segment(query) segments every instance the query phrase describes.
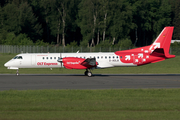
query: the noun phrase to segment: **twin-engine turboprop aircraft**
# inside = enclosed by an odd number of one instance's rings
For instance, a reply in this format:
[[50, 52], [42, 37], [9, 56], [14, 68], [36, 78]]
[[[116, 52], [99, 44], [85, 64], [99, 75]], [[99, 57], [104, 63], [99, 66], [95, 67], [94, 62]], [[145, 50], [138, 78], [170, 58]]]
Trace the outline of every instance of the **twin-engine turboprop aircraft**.
[[84, 74], [90, 77], [90, 76], [92, 76], [91, 69], [102, 68], [117, 67], [124, 66], [138, 66], [157, 62], [162, 61], [169, 58], [173, 58], [176, 56], [174, 55], [170, 55], [169, 53], [170, 45], [174, 27], [165, 27], [152, 45], [147, 46], [133, 49], [129, 50], [120, 51], [112, 52], [87, 53], [35, 53], [19, 54], [12, 59], [3, 65], [9, 69], [16, 69], [17, 71], [17, 75], [19, 74], [18, 71], [19, 68], [55, 68], [64, 67], [68, 69], [86, 69], [85, 73]]

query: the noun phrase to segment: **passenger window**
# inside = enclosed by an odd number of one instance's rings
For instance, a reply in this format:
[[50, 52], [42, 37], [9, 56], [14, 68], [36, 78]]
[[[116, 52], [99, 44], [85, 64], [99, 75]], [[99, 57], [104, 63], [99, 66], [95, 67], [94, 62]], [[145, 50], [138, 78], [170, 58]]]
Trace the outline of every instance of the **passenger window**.
[[48, 59], [48, 57], [45, 58]]
[[111, 57], [112, 56], [109, 56], [109, 60]]
[[115, 58], [113, 55], [113, 60]]
[[44, 56], [42, 59], [44, 60]]
[[53, 58], [56, 59], [56, 57]]
[[107, 56], [105, 56], [105, 59], [107, 59]]
[[122, 59], [122, 55], [120, 58]]
[[115, 58], [120, 58], [118, 56]]
[[103, 56], [101, 56], [101, 59], [103, 59]]
[[49, 58], [52, 59], [52, 57]]
[[99, 56], [96, 58], [99, 59]]

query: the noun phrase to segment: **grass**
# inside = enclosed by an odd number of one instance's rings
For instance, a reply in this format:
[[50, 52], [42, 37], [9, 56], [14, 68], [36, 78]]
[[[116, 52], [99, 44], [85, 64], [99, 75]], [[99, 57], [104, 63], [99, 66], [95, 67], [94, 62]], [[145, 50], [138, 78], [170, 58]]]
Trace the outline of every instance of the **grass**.
[[4, 119], [7, 120], [22, 120], [26, 119], [41, 120], [60, 120], [58, 119], [67, 120], [102, 120], [110, 120], [108, 119], [114, 120], [118, 119], [131, 120], [172, 120], [179, 119], [180, 111], [180, 103], [179, 105], [180, 97], [180, 89], [135, 89], [137, 90], [129, 89], [124, 89], [118, 90], [113, 89], [109, 90], [38, 90], [16, 91], [12, 90], [8, 91], [0, 91], [0, 120]]
[[[156, 74], [163, 73], [173, 74], [176, 73], [180, 73], [180, 65], [179, 60], [180, 62], [180, 56], [176, 56], [176, 57], [171, 59], [167, 59], [163, 61], [156, 63], [146, 65], [137, 67], [119, 67], [103, 69], [97, 69], [93, 70], [93, 74], [129, 74], [129, 73], [132, 74], [151, 73], [158, 73]], [[84, 71], [86, 70], [71, 70], [63, 68], [54, 68], [51, 70], [48, 68], [38, 68], [34, 69], [34, 68], [29, 69], [23, 68], [25, 69], [20, 69], [19, 72], [21, 74], [84, 74]], [[15, 56], [15, 54], [0, 54], [0, 74], [14, 74], [17, 72], [14, 70], [8, 70], [5, 66], [4, 68], [4, 63], [6, 62]]]

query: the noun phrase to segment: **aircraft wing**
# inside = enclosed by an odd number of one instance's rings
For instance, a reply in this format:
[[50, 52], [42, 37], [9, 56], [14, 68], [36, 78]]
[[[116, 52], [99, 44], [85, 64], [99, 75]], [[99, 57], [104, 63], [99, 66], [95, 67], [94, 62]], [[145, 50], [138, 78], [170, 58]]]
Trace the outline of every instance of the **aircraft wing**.
[[99, 64], [97, 63], [95, 58], [89, 58], [85, 59], [83, 58], [69, 57], [64, 57], [66, 58], [62, 58], [63, 66], [67, 68], [68, 69], [86, 69], [95, 67]]
[[81, 64], [82, 65], [88, 67], [88, 68], [97, 66], [99, 64], [97, 63], [95, 58], [88, 58], [84, 60]]

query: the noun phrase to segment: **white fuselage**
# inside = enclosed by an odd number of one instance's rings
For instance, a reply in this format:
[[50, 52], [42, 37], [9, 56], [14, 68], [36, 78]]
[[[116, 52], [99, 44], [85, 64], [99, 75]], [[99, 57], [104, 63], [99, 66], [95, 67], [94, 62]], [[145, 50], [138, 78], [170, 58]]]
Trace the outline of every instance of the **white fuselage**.
[[63, 67], [63, 63], [61, 66], [61, 63], [57, 61], [59, 58], [72, 57], [82, 58], [86, 59], [89, 58], [93, 58], [95, 57], [98, 64], [96, 68], [103, 68], [123, 66], [138, 66], [132, 63], [125, 63], [121, 62], [120, 56], [119, 56], [112, 52], [100, 52], [98, 53], [36, 53], [18, 54], [17, 56], [6, 63], [5, 63], [4, 67], [5, 66], [9, 69], [29, 68], [56, 68]]

